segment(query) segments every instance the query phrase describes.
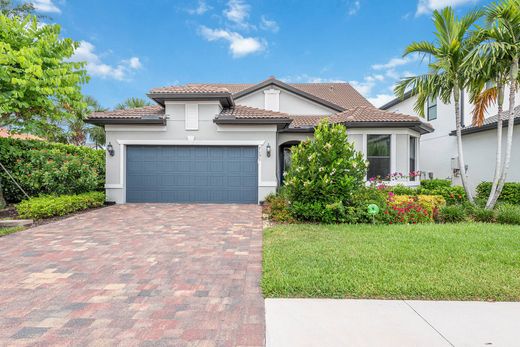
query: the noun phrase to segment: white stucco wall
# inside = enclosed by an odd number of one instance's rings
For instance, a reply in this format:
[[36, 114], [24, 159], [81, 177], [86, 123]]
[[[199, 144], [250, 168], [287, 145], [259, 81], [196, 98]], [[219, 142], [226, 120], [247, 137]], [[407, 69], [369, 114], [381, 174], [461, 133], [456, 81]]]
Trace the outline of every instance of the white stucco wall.
[[[454, 184], [461, 184], [460, 177], [453, 176], [452, 163], [458, 158], [456, 137], [449, 135], [456, 127], [453, 103], [446, 104], [438, 100], [437, 105], [437, 119], [428, 121], [435, 129], [433, 133], [422, 136], [420, 142], [420, 170], [427, 173], [432, 172], [435, 178], [442, 178], [451, 179]], [[492, 180], [495, 160], [496, 142], [496, 129], [475, 134], [463, 135], [463, 144], [465, 160], [469, 168], [468, 174], [471, 185], [474, 189], [479, 182]], [[387, 110], [416, 116], [413, 106], [417, 98], [412, 96]], [[469, 101], [467, 94], [464, 99], [464, 122], [466, 126], [471, 126], [473, 105]], [[488, 111], [486, 117], [497, 115], [497, 108], [494, 104]], [[507, 110], [509, 105], [508, 98], [509, 91], [507, 90], [503, 109]], [[515, 144], [519, 143], [520, 134], [515, 125]], [[513, 167], [509, 179], [515, 181], [516, 173]], [[520, 158], [520, 153], [516, 153], [516, 162]], [[515, 97], [520, 101], [520, 93]], [[513, 152], [513, 161], [515, 161], [515, 152]]]

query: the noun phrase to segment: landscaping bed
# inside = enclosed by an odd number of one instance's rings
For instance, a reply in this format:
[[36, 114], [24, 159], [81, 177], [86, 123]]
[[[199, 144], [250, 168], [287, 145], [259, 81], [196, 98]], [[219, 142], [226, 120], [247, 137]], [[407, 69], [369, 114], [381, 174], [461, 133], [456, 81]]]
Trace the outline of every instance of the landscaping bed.
[[345, 225], [317, 225], [305, 224], [279, 225], [264, 231], [262, 289], [266, 297], [374, 298], [396, 299], [520, 301], [520, 227], [479, 223], [461, 223], [457, 224], [388, 225]]

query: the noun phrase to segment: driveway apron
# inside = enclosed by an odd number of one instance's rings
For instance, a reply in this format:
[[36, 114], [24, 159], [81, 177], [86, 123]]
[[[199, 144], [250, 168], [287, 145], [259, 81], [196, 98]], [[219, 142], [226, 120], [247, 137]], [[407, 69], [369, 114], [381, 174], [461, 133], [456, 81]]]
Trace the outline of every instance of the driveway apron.
[[0, 238], [0, 345], [30, 345], [157, 346], [263, 346], [265, 338], [264, 303], [260, 291], [262, 232], [261, 209], [258, 205], [223, 205], [133, 204], [104, 208]]

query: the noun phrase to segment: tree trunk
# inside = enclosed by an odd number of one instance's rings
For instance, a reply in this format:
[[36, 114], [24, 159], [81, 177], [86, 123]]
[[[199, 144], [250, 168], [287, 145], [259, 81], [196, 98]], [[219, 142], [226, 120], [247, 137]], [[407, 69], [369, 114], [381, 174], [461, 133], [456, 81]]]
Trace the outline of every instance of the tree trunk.
[[497, 143], [496, 158], [495, 169], [493, 178], [492, 187], [488, 199], [486, 203], [486, 209], [494, 209], [494, 203], [492, 206], [492, 202], [495, 201], [496, 190], [501, 173], [502, 165], [502, 144], [503, 122], [502, 118], [504, 95], [504, 88], [502, 82], [497, 82], [497, 105], [498, 110], [497, 131]]
[[463, 155], [462, 134], [461, 135], [462, 127], [462, 120], [460, 112], [460, 90], [458, 86], [456, 86], [453, 93], [454, 95], [455, 106], [456, 124], [457, 145], [458, 155], [458, 160], [462, 184], [465, 190], [468, 199], [472, 204], [474, 201], [472, 192], [468, 182], [464, 159]]
[[7, 204], [4, 197], [3, 192], [3, 188], [2, 183], [0, 178], [0, 209], [4, 209], [5, 208]]
[[507, 135], [506, 152], [505, 156], [504, 163], [501, 174], [498, 184], [496, 188], [495, 195], [492, 201], [491, 200], [490, 208], [494, 207], [501, 193], [506, 180], [508, 171], [510, 166], [512, 146], [515, 115], [515, 96], [517, 87], [518, 67], [518, 55], [513, 58], [510, 74], [510, 82], [509, 105], [509, 111]]

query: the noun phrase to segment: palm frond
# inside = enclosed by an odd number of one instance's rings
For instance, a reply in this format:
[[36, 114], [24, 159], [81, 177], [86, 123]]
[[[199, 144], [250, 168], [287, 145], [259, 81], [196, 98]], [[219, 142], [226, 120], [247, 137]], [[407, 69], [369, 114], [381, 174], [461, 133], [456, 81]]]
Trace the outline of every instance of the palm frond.
[[473, 117], [472, 120], [472, 124], [475, 126], [482, 126], [485, 118], [485, 114], [489, 107], [497, 102], [498, 93], [498, 89], [496, 86], [484, 90], [479, 94], [475, 98], [474, 104], [474, 108], [472, 112]]

